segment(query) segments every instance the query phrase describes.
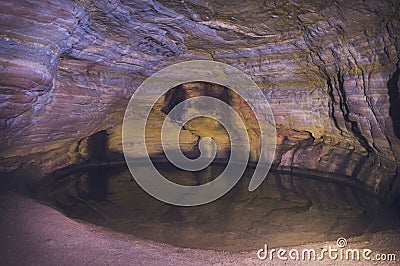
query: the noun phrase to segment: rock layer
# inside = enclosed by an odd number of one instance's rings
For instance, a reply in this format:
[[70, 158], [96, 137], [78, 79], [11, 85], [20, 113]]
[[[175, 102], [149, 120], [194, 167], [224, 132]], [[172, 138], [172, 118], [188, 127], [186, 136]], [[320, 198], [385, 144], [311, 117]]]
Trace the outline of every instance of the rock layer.
[[107, 131], [110, 151], [121, 152], [120, 131], [124, 109], [129, 98], [144, 79], [165, 66], [191, 59], [209, 59], [229, 64], [240, 69], [252, 77], [263, 90], [275, 115], [279, 138], [274, 167], [279, 170], [300, 171], [307, 169], [319, 175], [336, 174], [365, 183], [377, 194], [393, 197], [399, 194], [400, 187], [399, 174], [400, 143], [399, 86], [400, 14], [398, 1], [292, 1], [204, 1], [200, 0], [172, 1], [126, 1], [122, 0], [84, 1], [52, 1], [18, 0], [0, 2], [0, 63], [2, 67], [0, 80], [1, 170], [12, 170], [26, 163], [37, 164], [46, 172], [86, 159], [83, 145], [91, 135], [103, 130]]

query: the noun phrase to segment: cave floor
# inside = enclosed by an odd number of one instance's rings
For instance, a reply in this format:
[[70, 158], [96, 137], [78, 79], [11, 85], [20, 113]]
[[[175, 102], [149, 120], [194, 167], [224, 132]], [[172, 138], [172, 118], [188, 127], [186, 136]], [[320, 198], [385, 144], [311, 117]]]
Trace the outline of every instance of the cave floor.
[[[277, 260], [269, 261], [261, 261], [257, 258], [256, 251], [250, 252], [230, 252], [182, 248], [147, 240], [143, 240], [131, 235], [116, 232], [106, 228], [88, 223], [71, 219], [54, 209], [38, 202], [31, 198], [25, 187], [16, 179], [8, 179], [10, 185], [3, 181], [0, 190], [0, 255], [5, 265], [145, 265], [281, 265], [290, 263]], [[400, 230], [390, 230], [346, 239], [352, 248], [371, 248], [374, 252], [389, 253], [396, 253], [397, 259], [392, 265], [398, 265], [398, 259], [400, 251]], [[284, 249], [296, 248], [300, 249], [309, 248], [318, 248], [330, 245], [335, 247], [336, 241], [326, 242], [310, 243], [306, 245], [287, 247]], [[321, 261], [306, 264], [310, 265], [331, 265], [332, 261], [327, 259]], [[366, 261], [359, 261], [358, 265], [367, 265]], [[343, 265], [344, 261], [335, 261], [336, 264]], [[347, 262], [352, 265], [358, 264], [354, 262]], [[292, 261], [292, 265], [296, 265], [296, 261]], [[369, 264], [379, 264], [377, 261]]]

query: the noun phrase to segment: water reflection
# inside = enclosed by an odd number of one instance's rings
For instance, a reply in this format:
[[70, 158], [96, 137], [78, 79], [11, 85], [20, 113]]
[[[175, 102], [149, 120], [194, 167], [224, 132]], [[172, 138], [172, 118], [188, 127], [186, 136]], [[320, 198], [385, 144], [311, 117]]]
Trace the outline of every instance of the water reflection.
[[[206, 205], [191, 207], [177, 207], [162, 203], [145, 193], [131, 178], [129, 171], [124, 168], [96, 168], [74, 174], [56, 182], [46, 191], [46, 199], [70, 216], [109, 227], [115, 230], [133, 234], [140, 237], [168, 243], [174, 245], [184, 247], [239, 251], [244, 250], [253, 250], [267, 242], [270, 246], [287, 246], [319, 241], [334, 240], [340, 237], [348, 237], [395, 228], [400, 225], [400, 221], [395, 211], [364, 192], [341, 184], [309, 178], [270, 173], [263, 185], [254, 192], [249, 192], [247, 188], [253, 169], [247, 169], [244, 176], [234, 189], [218, 200]], [[173, 182], [188, 185], [195, 185], [207, 182], [220, 174], [225, 169], [223, 165], [214, 164], [207, 169], [193, 173], [183, 172], [168, 164], [158, 164], [158, 169]]]
[[[87, 170], [87, 174], [83, 176], [83, 178], [87, 185], [87, 199], [98, 201], [103, 201], [107, 198], [108, 190], [108, 181], [111, 177], [111, 175], [105, 173], [104, 169], [103, 169], [93, 168], [95, 169], [91, 169]], [[79, 185], [83, 183], [82, 182], [78, 182], [78, 188], [80, 187]]]

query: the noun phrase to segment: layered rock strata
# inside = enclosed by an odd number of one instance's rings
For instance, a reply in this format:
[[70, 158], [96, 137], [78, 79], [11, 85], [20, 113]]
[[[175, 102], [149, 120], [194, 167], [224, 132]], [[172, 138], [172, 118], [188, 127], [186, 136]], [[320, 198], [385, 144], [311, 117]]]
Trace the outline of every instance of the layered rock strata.
[[244, 71], [262, 88], [274, 113], [279, 137], [274, 167], [279, 170], [296, 171], [308, 170], [320, 175], [337, 175], [366, 184], [377, 194], [394, 198], [400, 190], [399, 170], [400, 146], [399, 50], [400, 14], [398, 1], [291, 1], [207, 1], [197, 0], [175, 1], [126, 1], [122, 0], [94, 1], [52, 1], [19, 0], [0, 2], [0, 60], [1, 68], [0, 87], [1, 170], [12, 170], [26, 163], [39, 165], [45, 173], [61, 167], [89, 159], [85, 144], [95, 132], [106, 131], [108, 135], [108, 149], [116, 154], [121, 152], [120, 129], [125, 106], [137, 87], [149, 76], [164, 67], [175, 63], [193, 59], [207, 59], [227, 63]]

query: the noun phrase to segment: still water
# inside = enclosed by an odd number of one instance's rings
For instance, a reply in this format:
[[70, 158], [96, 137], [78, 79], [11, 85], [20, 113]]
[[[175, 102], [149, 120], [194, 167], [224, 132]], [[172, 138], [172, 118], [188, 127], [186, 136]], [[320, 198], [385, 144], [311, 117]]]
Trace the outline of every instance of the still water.
[[[400, 220], [395, 211], [365, 192], [345, 185], [318, 179], [271, 173], [260, 187], [252, 193], [247, 190], [248, 185], [253, 169], [248, 168], [239, 182], [231, 191], [221, 198], [209, 204], [193, 207], [179, 207], [168, 205], [153, 198], [144, 192], [132, 178], [130, 172], [124, 167], [93, 167], [56, 179], [51, 177], [45, 180], [41, 186], [41, 198], [68, 216], [110, 228], [114, 230], [134, 235], [140, 238], [149, 239], [181, 247], [234, 251], [255, 250], [267, 243], [272, 247], [282, 247], [320, 241], [335, 240], [339, 237], [350, 237], [399, 227]], [[158, 163], [157, 167], [162, 174], [174, 182], [185, 185], [193, 185], [205, 183], [219, 175], [224, 170], [224, 165], [214, 163], [206, 169], [198, 172], [184, 172], [166, 163]]]

